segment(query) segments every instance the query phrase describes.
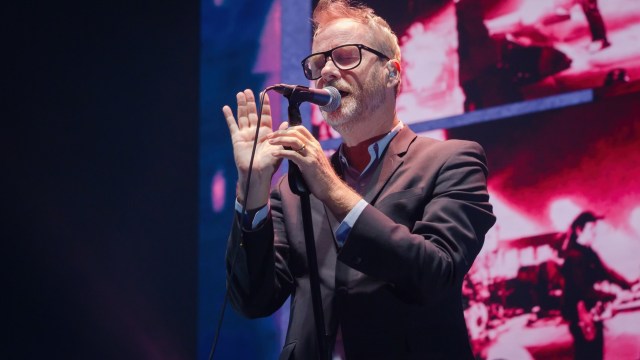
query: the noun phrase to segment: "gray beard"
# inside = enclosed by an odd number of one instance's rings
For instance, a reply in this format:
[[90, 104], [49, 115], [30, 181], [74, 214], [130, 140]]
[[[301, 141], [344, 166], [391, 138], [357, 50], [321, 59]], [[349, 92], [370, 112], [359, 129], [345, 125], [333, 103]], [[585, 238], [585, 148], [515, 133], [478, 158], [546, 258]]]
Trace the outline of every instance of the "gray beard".
[[[329, 113], [322, 111], [321, 113], [326, 122], [336, 131], [343, 136], [351, 134], [356, 129], [358, 124], [364, 122], [383, 105], [386, 100], [386, 92], [383, 83], [376, 87], [376, 84], [365, 84], [361, 92], [350, 94], [349, 99], [338, 108], [335, 112]], [[376, 78], [376, 73], [372, 78]]]

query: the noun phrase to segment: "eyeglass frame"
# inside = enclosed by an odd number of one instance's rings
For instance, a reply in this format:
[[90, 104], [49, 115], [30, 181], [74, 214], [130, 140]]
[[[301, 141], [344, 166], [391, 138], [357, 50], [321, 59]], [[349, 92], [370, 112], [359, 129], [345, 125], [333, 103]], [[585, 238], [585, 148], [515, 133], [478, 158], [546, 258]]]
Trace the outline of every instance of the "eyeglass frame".
[[[320, 55], [324, 55], [325, 64], [322, 66], [325, 66], [328, 60], [326, 59], [330, 58], [335, 66], [339, 69], [345, 71], [354, 69], [360, 65], [362, 61], [362, 49], [366, 50], [372, 53], [377, 56], [386, 60], [391, 60], [391, 58], [381, 52], [362, 44], [344, 44], [323, 52], [319, 52], [311, 54], [304, 58], [301, 62], [303, 68], [303, 72], [305, 76], [308, 80], [315, 80], [319, 79], [322, 75], [315, 78], [308, 78], [305, 66], [305, 62], [310, 58], [314, 56]], [[359, 60], [354, 66], [347, 68], [343, 68], [337, 63], [333, 60], [332, 53], [337, 49], [348, 46], [354, 46], [358, 48], [359, 54]]]

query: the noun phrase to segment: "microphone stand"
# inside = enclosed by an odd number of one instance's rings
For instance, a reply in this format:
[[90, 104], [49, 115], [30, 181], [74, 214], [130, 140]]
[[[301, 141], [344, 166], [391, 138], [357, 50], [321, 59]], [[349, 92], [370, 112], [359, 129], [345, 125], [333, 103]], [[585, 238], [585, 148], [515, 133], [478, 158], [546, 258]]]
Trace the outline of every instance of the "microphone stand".
[[[327, 345], [327, 335], [325, 329], [324, 315], [321, 296], [319, 275], [311, 212], [310, 201], [310, 192], [306, 183], [303, 178], [300, 170], [296, 164], [289, 160], [288, 182], [292, 192], [300, 197], [305, 243], [309, 273], [311, 295], [318, 347], [318, 360], [330, 359], [330, 354]], [[288, 111], [289, 122], [290, 126], [300, 125], [302, 121], [299, 107], [302, 102], [296, 95], [296, 89], [284, 91], [284, 95], [289, 102]]]

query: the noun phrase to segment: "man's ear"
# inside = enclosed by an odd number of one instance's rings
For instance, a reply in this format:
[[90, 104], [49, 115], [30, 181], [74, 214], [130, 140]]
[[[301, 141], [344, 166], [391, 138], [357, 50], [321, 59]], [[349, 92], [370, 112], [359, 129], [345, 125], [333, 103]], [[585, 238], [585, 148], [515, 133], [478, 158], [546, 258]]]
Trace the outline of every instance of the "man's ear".
[[388, 82], [387, 80], [388, 85], [396, 89], [396, 95], [399, 91], [399, 87], [401, 82], [401, 66], [400, 62], [396, 59], [392, 59], [387, 62], [386, 66], [388, 73]]
[[399, 77], [399, 71], [397, 63], [397, 61], [391, 60], [387, 62], [388, 76], [390, 80], [395, 79]]

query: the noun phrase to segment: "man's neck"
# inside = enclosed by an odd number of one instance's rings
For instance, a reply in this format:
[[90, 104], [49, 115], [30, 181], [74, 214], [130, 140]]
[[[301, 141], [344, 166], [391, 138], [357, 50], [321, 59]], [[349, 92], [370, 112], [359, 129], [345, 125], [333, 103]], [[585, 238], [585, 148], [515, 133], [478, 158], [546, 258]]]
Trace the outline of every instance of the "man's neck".
[[[370, 162], [371, 158], [368, 148], [375, 143], [384, 137], [397, 126], [400, 122], [398, 118], [394, 117], [391, 123], [375, 128], [371, 123], [368, 129], [359, 129], [360, 131], [354, 132], [351, 134], [343, 134], [343, 138], [342, 151], [348, 162], [350, 167], [362, 172]], [[369, 137], [364, 137], [368, 133], [369, 133]]]
[[396, 126], [401, 122], [397, 117], [395, 111], [395, 103], [385, 105], [374, 114], [366, 117], [367, 121], [357, 122], [355, 127], [345, 133], [341, 132], [342, 140], [343, 153], [349, 163], [350, 166], [360, 171], [364, 170], [370, 160], [370, 156], [368, 151], [368, 147], [385, 136]]
[[368, 150], [369, 146], [374, 143], [383, 138], [386, 134], [380, 134], [373, 137], [365, 140], [355, 145], [349, 146], [343, 143], [342, 150], [343, 154], [346, 158], [348, 162], [350, 167], [355, 168], [358, 172], [362, 172], [369, 163], [371, 158], [370, 154]]

